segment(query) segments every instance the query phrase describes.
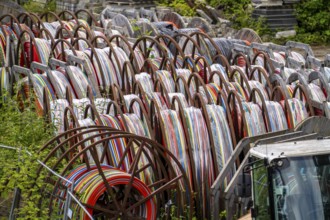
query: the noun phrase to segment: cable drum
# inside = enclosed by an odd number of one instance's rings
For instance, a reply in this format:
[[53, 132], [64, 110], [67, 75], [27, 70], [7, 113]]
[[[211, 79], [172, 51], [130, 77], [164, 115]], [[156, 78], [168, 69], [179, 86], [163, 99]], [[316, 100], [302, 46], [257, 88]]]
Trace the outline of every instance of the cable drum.
[[[179, 113], [173, 110], [161, 110], [159, 115], [160, 119], [163, 137], [163, 144], [178, 160], [180, 164], [185, 171], [186, 174], [189, 181], [188, 183], [180, 182], [180, 187], [183, 191], [188, 187], [192, 189], [195, 187], [194, 177], [190, 161], [191, 161], [189, 151], [187, 147], [187, 143], [185, 139], [184, 129], [183, 128], [180, 121]], [[172, 161], [171, 161], [176, 172], [180, 173], [180, 168]], [[186, 191], [186, 196], [189, 200], [189, 193], [190, 192]]]
[[[103, 198], [103, 195], [106, 191], [106, 186], [104, 183], [102, 178], [97, 170], [92, 170], [87, 172], [81, 177], [77, 180], [74, 189], [77, 193], [81, 193], [82, 197], [81, 202], [93, 206], [99, 203], [106, 203]], [[115, 190], [119, 190], [124, 186], [129, 184], [131, 180], [131, 175], [122, 171], [110, 167], [108, 168], [104, 168], [104, 174], [109, 186]], [[151, 190], [142, 181], [135, 177], [133, 180], [131, 193], [127, 205], [129, 206], [140, 200], [150, 196]], [[139, 207], [135, 209], [131, 210], [127, 213], [124, 214], [133, 218], [138, 216], [150, 220], [156, 219], [156, 211], [157, 211], [155, 202], [153, 199], [149, 199], [146, 203]], [[83, 211], [78, 208], [73, 216], [78, 216], [82, 219], [90, 219]], [[102, 215], [92, 209], [87, 209], [90, 214], [96, 216], [101, 217]], [[104, 213], [101, 213], [105, 216], [108, 216]]]
[[[100, 83], [100, 87], [103, 89], [110, 88], [110, 85], [115, 84], [121, 85], [121, 79], [118, 79], [118, 77], [116, 74], [117, 72], [112, 62], [111, 62], [107, 53], [104, 49], [95, 48], [95, 50], [97, 54], [93, 56], [93, 61], [95, 70], [98, 75], [97, 79], [98, 78]], [[101, 67], [97, 65], [96, 55], [97, 57], [98, 55], [100, 62]], [[103, 78], [104, 76], [104, 80], [103, 82]], [[103, 77], [101, 75], [102, 73]]]
[[[128, 110], [130, 106], [132, 101], [135, 99], [137, 100], [141, 99], [135, 94], [127, 94], [129, 95], [124, 95], [124, 99], [126, 106], [126, 107]], [[140, 118], [141, 119], [142, 119], [142, 115], [141, 117], [140, 112], [141, 112], [140, 105], [136, 102], [135, 101], [132, 107], [134, 113], [135, 113], [136, 115], [137, 113]]]
[[[199, 92], [207, 103], [210, 101], [210, 104], [216, 104], [218, 96], [218, 94], [221, 90], [220, 86], [219, 86], [215, 83], [210, 83], [205, 85], [206, 89], [206, 92], [202, 86], [199, 87]], [[208, 100], [208, 97], [210, 97], [210, 100]]]
[[134, 37], [134, 31], [132, 26], [128, 19], [124, 15], [120, 14], [116, 14], [112, 19], [112, 27], [117, 30], [122, 34], [127, 37]]
[[80, 120], [84, 119], [84, 115], [86, 107], [86, 106], [91, 104], [90, 99], [86, 98], [82, 98], [80, 99], [73, 99], [72, 101], [73, 111], [78, 120]]
[[227, 122], [227, 118], [226, 113], [224, 108], [218, 105], [206, 105], [206, 109], [208, 114], [211, 126], [211, 130], [212, 136], [214, 143], [217, 161], [216, 162], [217, 167], [218, 165], [218, 170], [221, 171], [224, 166], [231, 155], [233, 151], [233, 147], [234, 147], [232, 142], [231, 133], [229, 126]]
[[152, 99], [154, 101], [155, 101], [160, 108], [161, 109], [166, 109], [168, 108], [167, 105], [166, 101], [162, 94], [159, 92], [154, 92], [150, 93], [147, 93], [146, 96], [146, 101], [148, 105], [149, 109], [150, 107]]
[[205, 33], [207, 33], [210, 37], [214, 37], [215, 35], [213, 31], [213, 29], [209, 23], [203, 18], [199, 17], [193, 17], [189, 22], [187, 25], [188, 28], [197, 28], [201, 30]]
[[187, 100], [185, 96], [183, 95], [185, 94], [179, 93], [168, 93], [170, 99], [170, 103], [173, 103], [174, 102], [174, 107], [177, 112], [179, 111], [179, 107], [177, 102], [175, 102], [174, 101], [175, 98], [180, 100], [180, 102], [183, 108], [185, 108], [189, 107], [188, 101]]
[[271, 101], [265, 101], [266, 106], [268, 114], [270, 121], [268, 125], [268, 120], [266, 120], [267, 126], [269, 129], [268, 131], [274, 132], [277, 131], [288, 129], [288, 126], [286, 117], [283, 109], [280, 103]]
[[138, 82], [140, 82], [140, 84], [145, 92], [148, 93], [153, 92], [153, 87], [154, 87], [151, 77], [148, 73], [144, 72], [140, 73], [135, 75], [135, 80]]
[[59, 69], [55, 70], [52, 70], [49, 74], [50, 77], [49, 78], [52, 85], [58, 85], [53, 89], [55, 89], [57, 96], [61, 98], [65, 98], [67, 95], [67, 90], [70, 91], [71, 94], [74, 99], [76, 98], [75, 92], [74, 91], [69, 81], [68, 75], [67, 74], [64, 69]]
[[236, 34], [235, 38], [238, 39], [245, 40], [251, 43], [253, 42], [262, 43], [262, 41], [258, 34], [253, 30], [248, 28], [243, 28], [237, 33]]
[[55, 127], [57, 132], [60, 133], [64, 132], [65, 128], [64, 127], [64, 112], [65, 110], [69, 105], [68, 101], [65, 99], [57, 99], [50, 102], [50, 113], [47, 113], [51, 115], [51, 120]]
[[[76, 95], [76, 97], [81, 98], [85, 98], [87, 94], [87, 92], [89, 85], [92, 85], [89, 79], [88, 78], [78, 67], [74, 66], [67, 66], [67, 67], [66, 71], [68, 75], [72, 86]], [[95, 91], [92, 86], [91, 88], [92, 90], [92, 94], [95, 95]]]
[[292, 116], [293, 122], [292, 126], [295, 127], [302, 121], [308, 117], [307, 109], [302, 101], [296, 98], [291, 98], [293, 99], [288, 99], [289, 108]]
[[44, 88], [46, 88], [45, 90], [48, 94], [48, 96], [50, 100], [51, 101], [56, 99], [55, 93], [49, 81], [47, 76], [44, 74], [32, 74], [32, 78], [33, 90], [35, 93], [37, 100], [37, 105], [38, 109], [42, 110], [44, 108], [43, 103], [44, 92]]
[[[131, 113], [125, 113], [121, 118], [119, 115], [119, 119], [123, 125], [125, 123], [127, 124], [128, 132], [144, 137], [152, 138], [151, 137], [150, 131], [145, 121], [139, 117], [135, 114]], [[155, 178], [153, 173], [152, 172], [151, 168], [146, 168], [144, 172], [141, 172], [139, 178], [144, 182], [147, 184], [151, 184]], [[153, 160], [152, 156], [149, 150], [146, 150], [146, 154], [148, 154], [148, 156], [141, 156], [139, 163], [138, 163], [140, 167], [144, 167], [147, 163], [148, 165], [148, 160]], [[139, 146], [135, 146], [134, 148], [133, 146], [133, 151], [131, 152], [132, 156], [136, 155], [138, 147]]]
[[[179, 77], [179, 76], [183, 78], [185, 81], [187, 83], [190, 76], [192, 74], [190, 70], [188, 69], [176, 69], [177, 76]], [[184, 94], [185, 93], [184, 82], [182, 80], [178, 81], [179, 88], [178, 86], [178, 88], [180, 92]], [[193, 78], [192, 81], [190, 88], [190, 92], [193, 93], [195, 91], [196, 91], [194, 80]]]
[[155, 76], [156, 74], [156, 79], [159, 79], [165, 86], [166, 91], [170, 93], [173, 92], [175, 92], [175, 83], [171, 73], [167, 71], [163, 70], [157, 70]]
[[162, 17], [162, 21], [167, 21], [172, 23], [179, 29], [185, 28], [185, 23], [182, 17], [182, 15], [181, 17], [178, 13], [172, 12], [168, 12], [170, 13], [165, 14], [163, 18]]
[[[212, 64], [210, 67], [210, 68], [212, 72], [216, 71], [220, 72], [227, 82], [228, 81], [229, 81], [228, 77], [228, 73], [227, 75], [225, 68], [220, 64], [219, 64], [215, 63], [217, 64]], [[219, 76], [215, 75], [213, 78], [214, 82], [219, 85], [220, 85], [220, 81]]]
[[247, 135], [250, 136], [254, 136], [266, 133], [266, 130], [265, 125], [260, 107], [256, 104], [251, 103], [247, 102], [242, 102], [245, 118], [245, 122], [247, 125]]
[[184, 128], [187, 135], [187, 141], [189, 148], [191, 152], [191, 160], [194, 166], [193, 171], [196, 181], [195, 190], [198, 194], [199, 201], [201, 201], [201, 209], [202, 213], [206, 214], [206, 211], [209, 207], [209, 189], [215, 179], [215, 174], [213, 164], [208, 162], [213, 160], [212, 159], [210, 141], [206, 124], [203, 116], [201, 110], [193, 107], [184, 108], [183, 111]]
[[37, 49], [39, 53], [39, 57], [41, 58], [41, 63], [46, 64], [47, 66], [48, 62], [49, 56], [51, 52], [51, 45], [50, 41], [44, 39], [36, 38], [35, 37], [36, 45]]
[[[40, 151], [49, 148], [54, 149], [43, 162], [47, 165], [70, 181], [74, 181], [73, 189], [72, 193], [94, 218], [110, 218], [116, 216], [121, 216], [124, 218], [133, 218], [155, 219], [160, 217], [160, 207], [164, 207], [167, 202], [170, 202], [178, 207], [173, 214], [176, 216], [182, 216], [193, 217], [188, 213], [184, 214], [182, 207], [191, 208], [192, 204], [191, 200], [186, 198], [192, 198], [190, 187], [187, 177], [178, 160], [174, 157], [172, 153], [151, 140], [111, 128], [100, 126], [89, 126], [72, 129], [67, 131], [48, 143]], [[72, 187], [70, 182], [62, 180], [54, 180], [47, 183], [48, 191], [42, 191], [46, 194], [50, 193], [50, 201], [49, 208], [51, 213], [56, 203], [63, 207], [68, 192], [64, 189], [68, 189]], [[120, 143], [116, 141], [125, 140], [126, 146], [124, 150], [117, 166], [110, 166], [106, 161], [98, 158], [93, 150], [94, 146], [101, 146], [101, 155], [104, 155], [111, 143]], [[76, 200], [72, 200], [70, 208], [75, 219], [89, 219], [86, 212], [83, 211], [82, 206], [77, 204]], [[153, 176], [157, 179], [150, 179], [152, 182], [148, 184], [139, 178], [140, 174], [149, 168], [152, 170]], [[80, 158], [89, 151], [95, 163], [89, 163], [87, 160], [82, 163]], [[92, 137], [75, 142], [76, 138], [81, 134], [93, 134], [96, 132]], [[41, 167], [40, 172], [52, 179], [52, 174], [47, 170]], [[145, 166], [136, 166], [142, 157], [146, 157], [146, 162]], [[61, 161], [71, 155], [71, 159], [69, 163], [63, 167]], [[128, 162], [126, 171], [117, 169], [122, 166], [124, 161]], [[67, 139], [61, 138], [69, 133], [77, 134]], [[84, 144], [85, 148], [73, 155], [71, 154]], [[127, 153], [133, 151], [134, 148], [136, 153], [132, 159]], [[99, 141], [93, 142], [89, 142], [92, 138]], [[63, 148], [68, 149], [68, 152], [62, 152]], [[180, 184], [184, 184], [185, 188], [181, 189]], [[149, 153], [153, 159], [152, 164], [150, 158]]]
[[[109, 161], [110, 165], [115, 166], [113, 167], [118, 167], [121, 161], [120, 161], [124, 154], [126, 147], [127, 144], [125, 139], [123, 138], [117, 138], [119, 139], [114, 139], [110, 141], [108, 145], [110, 157]], [[96, 124], [101, 125], [108, 126], [106, 127], [114, 128], [119, 130], [123, 130], [123, 127], [120, 122], [118, 118], [112, 114], [101, 114], [100, 116], [101, 122], [96, 121]], [[121, 170], [125, 171], [129, 171], [130, 164], [132, 160], [130, 157], [126, 157], [124, 161], [122, 163], [120, 167]]]
[[157, 28], [151, 22], [139, 19], [135, 24], [138, 30], [136, 31], [134, 37], [138, 37], [147, 35], [148, 36], [155, 36], [159, 34], [159, 32]]
[[[94, 126], [97, 124], [90, 118], [85, 118], [81, 119], [78, 119], [77, 123], [79, 127], [87, 127]], [[95, 148], [96, 149], [94, 153], [99, 160], [102, 161], [102, 145], [96, 145]], [[89, 152], [87, 152], [86, 156], [83, 158], [81, 159], [88, 160], [89, 163], [95, 163], [95, 159], [93, 155]], [[97, 138], [94, 138], [82, 145], [79, 151], [81, 151], [85, 148], [86, 144], [87, 146], [91, 144], [93, 143], [91, 142], [96, 142], [100, 140], [100, 137], [95, 137]], [[83, 134], [82, 137], [83, 139], [87, 139], [91, 138], [95, 135], [97, 135], [97, 132], [90, 132], [92, 133]]]
[[311, 92], [311, 97], [310, 97], [311, 99], [316, 101], [320, 103], [324, 103], [322, 102], [326, 101], [326, 97], [324, 93], [320, 87], [313, 83], [309, 83], [311, 84], [308, 84], [308, 86]]

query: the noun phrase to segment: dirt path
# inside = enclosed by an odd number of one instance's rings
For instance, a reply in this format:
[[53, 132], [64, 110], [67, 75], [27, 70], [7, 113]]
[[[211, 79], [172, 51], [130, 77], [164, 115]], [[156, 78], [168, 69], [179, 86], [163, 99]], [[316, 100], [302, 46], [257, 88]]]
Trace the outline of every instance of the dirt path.
[[324, 58], [326, 54], [330, 54], [330, 46], [312, 46], [312, 49], [314, 53], [315, 57], [321, 60], [324, 60]]

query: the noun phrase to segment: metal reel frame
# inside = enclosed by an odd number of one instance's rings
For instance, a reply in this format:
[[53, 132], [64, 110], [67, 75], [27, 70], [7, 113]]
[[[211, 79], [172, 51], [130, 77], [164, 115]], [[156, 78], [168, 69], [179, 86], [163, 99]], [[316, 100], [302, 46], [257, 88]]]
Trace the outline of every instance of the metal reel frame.
[[[111, 216], [116, 220], [122, 213], [124, 218], [133, 217], [136, 219], [145, 219], [138, 216], [125, 216], [125, 214], [153, 198], [156, 202], [159, 217], [161, 207], [164, 207], [166, 203], [174, 201], [177, 207], [175, 215], [179, 216], [183, 214], [183, 207], [187, 207], [192, 208], [192, 196], [187, 177], [179, 162], [172, 153], [154, 141], [147, 138], [103, 126], [91, 126], [89, 127], [81, 127], [69, 130], [57, 136], [48, 142], [39, 152], [50, 151], [43, 161], [43, 163], [62, 176], [67, 176], [74, 167], [82, 164], [86, 165], [87, 169], [91, 169], [92, 163], [87, 159], [87, 154], [91, 155], [106, 188], [106, 193], [104, 195], [110, 201], [107, 206], [83, 204], [84, 206], [97, 212], [101, 212], [107, 217]], [[107, 159], [109, 148], [109, 143], [119, 139], [123, 139], [127, 142], [125, 151], [119, 163], [114, 168], [120, 169], [126, 159], [130, 159], [130, 166], [127, 171], [131, 176], [129, 184], [125, 185], [125, 189], [119, 192], [114, 190], [107, 181], [101, 166]], [[152, 169], [154, 175], [154, 179], [148, 186], [152, 193], [129, 207], [125, 207], [128, 199], [132, 190], [132, 185], [134, 177], [138, 177], [140, 173], [148, 169]], [[64, 199], [57, 196], [59, 191], [66, 187], [60, 179], [54, 180], [52, 173], [40, 166], [37, 177], [43, 172], [47, 173], [46, 183], [53, 191], [49, 194], [45, 186], [41, 191], [45, 194], [41, 197], [40, 204], [43, 202], [43, 198], [50, 198], [49, 207], [49, 214], [51, 214], [55, 203]], [[148, 163], [140, 168], [138, 163], [142, 157], [147, 158]], [[99, 158], [96, 147], [101, 148], [102, 156]], [[187, 192], [181, 192], [180, 183], [185, 186]], [[192, 219], [192, 211], [190, 211], [187, 218]], [[84, 138], [81, 136], [90, 134], [89, 138]], [[74, 194], [78, 197], [80, 195]]]

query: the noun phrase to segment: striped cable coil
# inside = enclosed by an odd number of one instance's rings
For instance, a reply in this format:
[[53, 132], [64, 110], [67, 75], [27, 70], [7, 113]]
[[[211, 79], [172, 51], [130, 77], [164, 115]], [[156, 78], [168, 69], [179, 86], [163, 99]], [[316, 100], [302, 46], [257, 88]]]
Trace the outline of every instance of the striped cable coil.
[[[146, 122], [139, 118], [139, 116], [133, 113], [132, 114], [128, 113], [124, 113], [126, 114], [123, 114], [123, 118], [120, 116], [118, 116], [120, 121], [122, 124], [126, 122], [128, 132], [144, 137], [152, 138], [148, 127], [147, 126]], [[143, 182], [148, 184], [152, 183], [154, 178], [154, 174], [152, 173], [152, 169], [149, 167], [139, 174], [140, 178]], [[146, 156], [142, 155], [139, 162], [139, 167], [143, 167], [148, 164], [148, 160]], [[138, 146], [134, 144], [135, 145], [134, 149], [135, 153], [133, 154], [136, 154], [138, 150]], [[148, 150], [146, 150], [149, 155], [152, 160], [152, 156]]]
[[[191, 189], [194, 187], [193, 178], [193, 173], [192, 168], [190, 163], [190, 159], [188, 147], [185, 137], [184, 129], [183, 129], [178, 112], [169, 109], [167, 110], [160, 110], [160, 120], [163, 126], [163, 145], [174, 154], [175, 157], [179, 160], [180, 164], [184, 169], [189, 181]], [[175, 166], [174, 167], [177, 173], [180, 173], [179, 167]], [[180, 188], [184, 190], [186, 187], [181, 182]]]
[[[86, 166], [82, 165], [71, 171], [67, 178], [71, 181], [74, 181], [74, 191], [80, 195], [80, 203], [87, 204], [93, 207], [97, 204], [107, 204], [104, 195], [107, 191], [106, 186], [101, 175], [94, 164], [89, 170]], [[123, 171], [111, 167], [107, 165], [102, 165], [102, 171], [110, 187], [115, 190], [121, 190], [121, 187], [127, 185], [131, 181], [132, 177], [131, 175]], [[156, 219], [157, 209], [155, 199], [151, 198], [137, 208], [132, 210], [128, 213], [133, 217], [151, 220]], [[127, 205], [133, 205], [134, 201], [138, 201], [151, 195], [151, 191], [148, 186], [136, 177], [133, 177], [131, 195], [131, 197], [128, 201]], [[74, 208], [73, 219], [90, 219], [78, 205]], [[89, 214], [97, 216], [98, 212], [96, 212], [91, 208], [87, 208]]]
[[189, 146], [192, 153], [192, 158], [191, 158], [194, 162], [195, 169], [194, 172], [196, 176], [196, 180], [198, 184], [195, 189], [198, 193], [199, 197], [202, 201], [202, 208], [204, 213], [209, 207], [209, 189], [215, 179], [215, 174], [213, 164], [209, 162], [212, 160], [210, 140], [206, 124], [202, 113], [200, 109], [192, 107], [187, 107], [189, 108], [184, 109], [184, 120], [186, 121], [187, 129], [188, 134], [187, 135]]
[[213, 138], [216, 156], [217, 161], [214, 161], [215, 165], [218, 166], [218, 169], [220, 172], [230, 157], [233, 151], [233, 145], [231, 137], [231, 133], [229, 127], [225, 110], [222, 106], [211, 104], [213, 105], [206, 105], [206, 109], [209, 117], [211, 128], [212, 138]]
[[287, 119], [286, 118], [283, 108], [280, 103], [272, 101], [265, 101], [266, 107], [268, 114], [269, 119], [269, 123], [268, 125], [268, 120], [266, 120], [267, 126], [270, 129], [267, 131], [272, 132], [288, 129]]
[[304, 102], [296, 98], [291, 98], [293, 99], [288, 99], [289, 109], [290, 109], [290, 113], [292, 116], [293, 121], [291, 126], [294, 127], [295, 127], [302, 121], [308, 117], [307, 109], [306, 108]]
[[[126, 148], [126, 140], [123, 138], [117, 138], [111, 140], [108, 145], [110, 154], [110, 159], [109, 163], [116, 168], [119, 164], [122, 157], [123, 158], [124, 153]], [[101, 114], [100, 116], [101, 122], [103, 125], [120, 130], [124, 130], [118, 118], [113, 115], [107, 114]], [[125, 157], [124, 161], [122, 162], [122, 166], [119, 168], [124, 171], [128, 171], [131, 163], [131, 157], [129, 156], [130, 157]], [[97, 120], [95, 124], [100, 124]]]

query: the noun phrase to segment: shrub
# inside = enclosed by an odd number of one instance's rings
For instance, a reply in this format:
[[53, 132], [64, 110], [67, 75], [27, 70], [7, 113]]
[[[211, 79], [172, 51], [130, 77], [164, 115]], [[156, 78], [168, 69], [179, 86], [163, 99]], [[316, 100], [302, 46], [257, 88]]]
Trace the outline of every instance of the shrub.
[[19, 108], [18, 101], [14, 98], [7, 98], [6, 102], [0, 103], [0, 118], [1, 122], [0, 131], [0, 144], [14, 147], [18, 150], [11, 150], [0, 148], [0, 159], [1, 163], [0, 172], [0, 198], [10, 200], [15, 187], [18, 187], [21, 191], [22, 200], [21, 198], [20, 209], [17, 213], [18, 217], [22, 219], [36, 219], [38, 215], [47, 218], [47, 207], [43, 207], [42, 209], [37, 208], [39, 198], [41, 197], [40, 189], [44, 182], [44, 175], [36, 176], [36, 172], [39, 166], [37, 162], [38, 159], [44, 158], [46, 152], [42, 154], [37, 153], [41, 146], [42, 146], [52, 137], [53, 129], [51, 125], [46, 124], [44, 119], [42, 117], [38, 116], [33, 105], [26, 106], [23, 111]]
[[159, 5], [164, 6], [171, 7], [178, 13], [183, 16], [194, 16], [196, 15], [196, 11], [195, 8], [191, 8], [187, 3], [185, 0], [162, 0], [158, 2]]
[[319, 43], [323, 43], [330, 44], [330, 12], [329, 14], [330, 9], [330, 5], [328, 0], [302, 0], [300, 4], [297, 4], [296, 9], [296, 15], [298, 23], [297, 31], [297, 35], [296, 39], [306, 43], [312, 44]]
[[174, 0], [168, 5], [173, 8], [174, 8], [175, 11], [181, 15], [186, 16], [192, 16], [196, 15], [195, 9], [191, 8], [185, 1], [186, 0]]
[[223, 12], [225, 18], [231, 21], [233, 25], [233, 28], [238, 29], [238, 30], [242, 28], [250, 28], [256, 31], [260, 36], [271, 33], [264, 21], [265, 20], [261, 17], [257, 20], [253, 18], [252, 17], [253, 7], [251, 3], [251, 0], [238, 0], [234, 1], [230, 0], [210, 0], [210, 4], [214, 7], [216, 7]]
[[41, 3], [33, 1], [34, 0], [29, 0], [28, 2], [23, 5], [24, 9], [29, 12], [32, 12], [37, 14], [41, 14], [48, 11], [52, 11], [55, 12], [56, 10], [56, 0], [47, 1], [47, 3], [45, 5]]

